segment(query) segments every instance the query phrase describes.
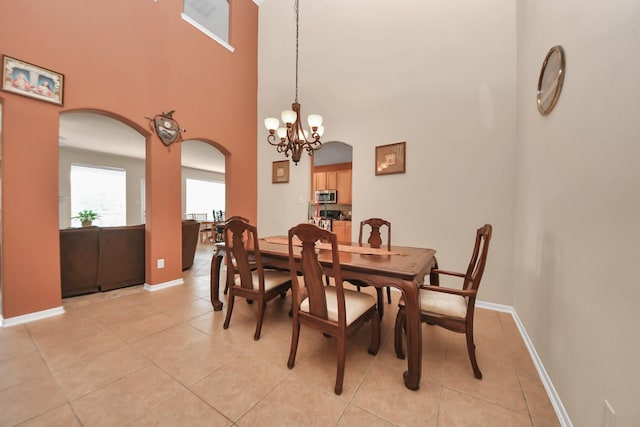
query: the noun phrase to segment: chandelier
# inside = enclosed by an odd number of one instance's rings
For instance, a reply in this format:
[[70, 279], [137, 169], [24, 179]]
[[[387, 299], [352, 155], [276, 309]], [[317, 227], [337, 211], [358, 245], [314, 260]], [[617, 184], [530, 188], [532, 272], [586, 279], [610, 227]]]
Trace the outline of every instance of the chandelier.
[[324, 128], [322, 125], [323, 117], [317, 114], [310, 114], [308, 117], [308, 123], [311, 130], [310, 135], [307, 130], [303, 129], [301, 121], [300, 106], [298, 102], [298, 61], [299, 31], [299, 0], [295, 0], [294, 7], [296, 18], [296, 48], [295, 89], [295, 100], [292, 104], [291, 110], [282, 110], [281, 117], [285, 127], [280, 127], [279, 119], [271, 117], [264, 120], [265, 126], [270, 133], [267, 137], [267, 141], [270, 145], [275, 146], [278, 153], [284, 153], [285, 157], [289, 157], [290, 151], [293, 162], [297, 165], [300, 160], [303, 150], [306, 150], [310, 156], [322, 147], [322, 143], [320, 139], [324, 132]]

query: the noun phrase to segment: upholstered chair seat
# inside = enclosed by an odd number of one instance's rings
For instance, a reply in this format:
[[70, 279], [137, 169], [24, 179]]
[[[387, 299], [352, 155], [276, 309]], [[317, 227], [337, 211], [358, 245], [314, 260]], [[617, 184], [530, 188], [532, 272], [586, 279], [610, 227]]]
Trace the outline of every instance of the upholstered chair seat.
[[[419, 299], [421, 312], [428, 312], [443, 315], [460, 319], [465, 319], [467, 310], [468, 299], [459, 295], [437, 292], [421, 289], [419, 293]], [[400, 297], [399, 306], [405, 307], [404, 297]]]
[[[346, 313], [346, 322], [347, 326], [351, 324], [371, 308], [372, 304], [376, 304], [376, 298], [369, 294], [345, 289], [344, 293]], [[335, 287], [327, 287], [325, 293], [326, 299], [328, 320], [338, 323], [338, 300]], [[305, 298], [300, 305], [300, 310], [309, 314], [309, 298]]]
[[[271, 290], [280, 286], [284, 283], [290, 280], [290, 273], [286, 271], [268, 270], [263, 270], [264, 274], [264, 290], [267, 291]], [[256, 269], [252, 273], [253, 280], [252, 283], [254, 290], [259, 290], [259, 273]], [[235, 286], [241, 286], [241, 279], [238, 275], [235, 279]]]

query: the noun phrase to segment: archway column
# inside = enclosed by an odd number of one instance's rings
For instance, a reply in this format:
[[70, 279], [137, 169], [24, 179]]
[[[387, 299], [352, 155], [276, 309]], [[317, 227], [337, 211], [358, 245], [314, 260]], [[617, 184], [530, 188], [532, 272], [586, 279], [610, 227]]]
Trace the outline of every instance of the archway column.
[[6, 319], [60, 307], [61, 301], [58, 224], [58, 161], [51, 161], [58, 158], [58, 132], [60, 107], [24, 97], [13, 96], [3, 100], [2, 164], [2, 317]]

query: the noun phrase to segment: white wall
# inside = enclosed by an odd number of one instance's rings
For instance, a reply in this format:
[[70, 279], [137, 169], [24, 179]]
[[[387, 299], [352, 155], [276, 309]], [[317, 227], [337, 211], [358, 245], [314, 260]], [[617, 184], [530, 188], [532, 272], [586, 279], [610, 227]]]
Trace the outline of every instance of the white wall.
[[[606, 397], [617, 412], [617, 426], [636, 425], [640, 415], [635, 399], [640, 395], [638, 300], [633, 293], [637, 281], [633, 262], [640, 251], [640, 48], [640, 3], [636, 0], [554, 1], [550, 0], [430, 1], [315, 0], [301, 2], [299, 97], [304, 116], [314, 111], [325, 116], [326, 140], [339, 140], [353, 145], [353, 220], [371, 216], [387, 217], [394, 223], [394, 242], [436, 248], [441, 265], [462, 269], [467, 263], [475, 228], [486, 222], [494, 224], [494, 234], [480, 300], [515, 306], [574, 426], [602, 426], [603, 401]], [[266, 1], [260, 6], [258, 119], [262, 120], [289, 106], [294, 97], [295, 29], [292, 1]], [[309, 186], [308, 158], [292, 169], [290, 184], [271, 185], [271, 161], [283, 159], [267, 144], [265, 131], [258, 135], [259, 171], [259, 226], [261, 234], [285, 234], [289, 227], [305, 218]], [[567, 52], [567, 70], [564, 90], [554, 112], [543, 118], [536, 110], [535, 93], [540, 66], [550, 46], [561, 43]], [[374, 173], [374, 146], [407, 140], [407, 174], [375, 177]]]
[[[640, 414], [637, 399], [640, 394], [640, 370], [637, 363], [640, 346], [639, 300], [637, 296], [637, 257], [640, 253], [640, 68], [640, 3], [636, 0], [590, 1], [519, 0], [518, 5], [518, 124], [516, 248], [515, 292], [513, 304], [524, 324], [575, 426], [602, 426], [603, 400], [607, 398], [617, 413], [617, 426], [638, 425]], [[567, 67], [563, 90], [557, 105], [548, 116], [541, 116], [536, 110], [535, 93], [541, 65], [548, 50], [555, 44], [562, 45], [566, 53]]]
[[[515, 165], [515, 4], [508, 0], [495, 0], [478, 2], [418, 1], [387, 2], [364, 0], [327, 0], [300, 2], [300, 52], [299, 97], [305, 122], [307, 114], [314, 112], [324, 115], [326, 132], [323, 140], [337, 140], [353, 145], [353, 221], [371, 217], [384, 217], [393, 223], [393, 243], [437, 248], [439, 259], [450, 268], [464, 269], [468, 263], [476, 228], [488, 222], [494, 225], [494, 241], [480, 298], [498, 303], [511, 304]], [[276, 115], [295, 99], [295, 25], [292, 1], [266, 1], [260, 8], [258, 118]], [[258, 137], [259, 165], [259, 228], [261, 234], [285, 234], [290, 227], [306, 219], [310, 179], [307, 155], [292, 172], [289, 184], [271, 184], [271, 161], [283, 159], [266, 142], [266, 130]], [[407, 173], [375, 177], [374, 146], [407, 141]]]

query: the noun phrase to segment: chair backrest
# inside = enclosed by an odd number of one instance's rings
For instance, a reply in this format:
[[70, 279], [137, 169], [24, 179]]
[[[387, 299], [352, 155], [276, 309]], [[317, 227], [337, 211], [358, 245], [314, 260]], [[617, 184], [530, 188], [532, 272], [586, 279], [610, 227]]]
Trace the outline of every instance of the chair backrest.
[[464, 279], [463, 289], [467, 290], [470, 289], [477, 290], [484, 272], [490, 242], [492, 235], [492, 226], [489, 224], [485, 224], [482, 228], [477, 229], [473, 253]]
[[247, 218], [240, 216], [235, 215], [237, 216], [233, 216], [227, 219], [226, 221], [235, 220], [240, 220], [248, 223], [250, 222]]
[[218, 211], [214, 210], [212, 211], [213, 215], [213, 220], [217, 222], [220, 221], [225, 221], [225, 212], [221, 210]]
[[[259, 290], [264, 292], [264, 275], [261, 256], [260, 257], [259, 241], [256, 227], [251, 224], [240, 217], [233, 217], [225, 222], [224, 231], [224, 240], [225, 244], [227, 272], [231, 272], [236, 271], [240, 278], [242, 288], [250, 289], [254, 289], [253, 282], [252, 267], [256, 265], [259, 277]], [[250, 249], [254, 253], [251, 257], [249, 253]]]
[[387, 227], [387, 248], [390, 252], [391, 248], [391, 224], [390, 222], [380, 218], [370, 218], [360, 222], [360, 226], [358, 242], [362, 246], [363, 231], [364, 225], [369, 225], [371, 229], [370, 235], [367, 241], [372, 248], [381, 248], [382, 240], [380, 232], [380, 227], [385, 226]]
[[[293, 316], [297, 316], [302, 297], [297, 272], [301, 272], [309, 301], [309, 315], [316, 317], [324, 321], [328, 321], [326, 291], [327, 287], [323, 280], [323, 274], [334, 277], [338, 306], [338, 325], [345, 327], [346, 323], [346, 316], [343, 287], [338, 248], [337, 238], [336, 234], [312, 224], [303, 223], [291, 228], [288, 233], [289, 257], [289, 264], [292, 275]], [[329, 242], [331, 246], [331, 269], [326, 269], [319, 261], [316, 246], [320, 242]], [[294, 253], [294, 237], [299, 239], [302, 245], [300, 262], [296, 264]]]
[[205, 213], [192, 213], [191, 215], [191, 219], [193, 219], [197, 221], [203, 221], [207, 220], [207, 214]]

